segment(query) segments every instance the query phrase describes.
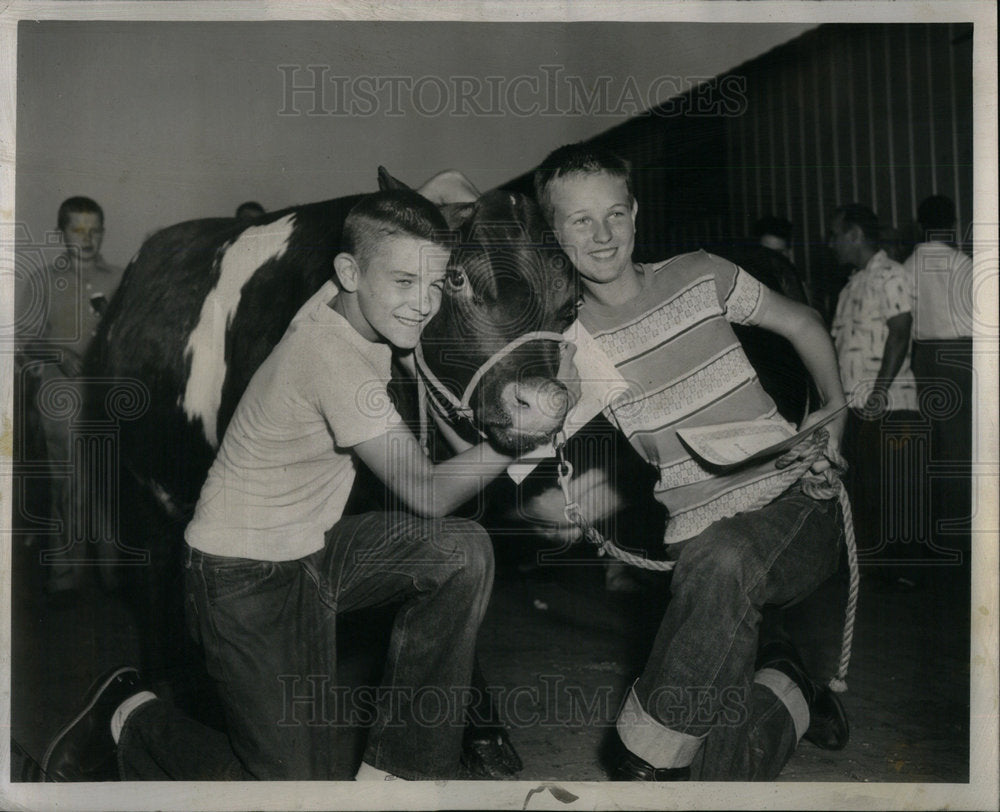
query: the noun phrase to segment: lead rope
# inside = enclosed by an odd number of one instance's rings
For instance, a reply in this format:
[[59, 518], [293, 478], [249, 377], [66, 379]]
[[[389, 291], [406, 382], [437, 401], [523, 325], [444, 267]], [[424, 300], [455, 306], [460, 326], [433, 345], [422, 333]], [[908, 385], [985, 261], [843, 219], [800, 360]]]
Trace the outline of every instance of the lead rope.
[[[838, 499], [844, 522], [845, 543], [849, 570], [849, 584], [838, 673], [827, 683], [832, 691], [843, 694], [847, 689], [846, 678], [851, 656], [859, 586], [858, 562], [853, 517], [847, 492], [840, 478], [847, 468], [847, 464], [839, 454], [831, 462], [831, 467], [819, 474], [810, 473], [809, 468], [826, 450], [817, 445], [813, 452], [794, 466], [784, 469], [786, 475], [776, 478], [776, 496], [796, 482], [800, 482], [803, 493], [817, 500]], [[565, 436], [560, 431], [554, 443], [558, 459], [557, 479], [565, 499], [564, 514], [567, 520], [582, 531], [584, 539], [597, 547], [599, 555], [608, 555], [627, 564], [643, 569], [663, 572], [672, 570], [676, 563], [672, 561], [653, 561], [620, 548], [611, 540], [605, 538], [581, 513], [580, 505], [572, 498], [569, 488], [574, 468], [564, 455]]]

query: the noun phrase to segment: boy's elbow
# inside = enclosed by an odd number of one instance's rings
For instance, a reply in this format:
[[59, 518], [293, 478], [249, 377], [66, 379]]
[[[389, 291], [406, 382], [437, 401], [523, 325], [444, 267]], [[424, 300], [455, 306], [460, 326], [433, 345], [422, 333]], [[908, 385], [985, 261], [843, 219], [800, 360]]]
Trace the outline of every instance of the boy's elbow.
[[791, 340], [798, 334], [811, 329], [818, 323], [825, 331], [823, 321], [818, 312], [809, 305], [784, 296], [766, 288], [757, 325]]
[[821, 335], [825, 338], [829, 336], [825, 322], [817, 310], [806, 304], [797, 303], [789, 322], [790, 332], [800, 336], [816, 336]]
[[818, 311], [810, 305], [803, 303], [797, 303], [798, 316], [802, 323], [814, 327], [818, 327], [825, 332], [825, 323], [822, 317]]
[[408, 509], [415, 514], [425, 518], [441, 518], [447, 516], [455, 508], [447, 498], [425, 491], [420, 494], [404, 500]]

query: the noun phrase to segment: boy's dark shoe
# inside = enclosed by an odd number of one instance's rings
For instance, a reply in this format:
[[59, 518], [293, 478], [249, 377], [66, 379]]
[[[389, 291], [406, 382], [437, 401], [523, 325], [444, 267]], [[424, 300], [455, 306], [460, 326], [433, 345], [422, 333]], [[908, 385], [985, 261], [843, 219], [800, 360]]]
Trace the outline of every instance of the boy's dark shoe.
[[759, 652], [756, 669], [771, 668], [787, 675], [801, 690], [809, 708], [810, 724], [803, 738], [821, 749], [839, 750], [845, 747], [849, 739], [849, 722], [841, 700], [828, 686], [818, 684], [810, 678], [795, 648], [787, 641], [777, 640], [762, 646]]
[[469, 718], [464, 732], [461, 765], [467, 776], [473, 779], [500, 780], [512, 780], [517, 773], [523, 769], [523, 763], [514, 749], [506, 730], [502, 724], [491, 725], [475, 724]]
[[679, 768], [656, 768], [626, 748], [619, 738], [615, 736], [610, 777], [614, 781], [649, 781], [653, 782], [686, 781], [690, 776], [690, 768], [686, 766]]
[[116, 743], [112, 737], [110, 724], [113, 714], [123, 701], [146, 688], [136, 668], [119, 666], [101, 675], [90, 688], [81, 710], [54, 738], [43, 756], [41, 770], [43, 780], [51, 782], [111, 781], [119, 780], [116, 755]]

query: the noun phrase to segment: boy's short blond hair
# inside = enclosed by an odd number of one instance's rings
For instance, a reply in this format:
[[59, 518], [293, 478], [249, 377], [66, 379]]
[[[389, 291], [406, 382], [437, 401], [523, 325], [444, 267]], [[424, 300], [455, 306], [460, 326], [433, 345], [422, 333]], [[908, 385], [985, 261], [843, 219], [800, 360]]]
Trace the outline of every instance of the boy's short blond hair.
[[631, 176], [632, 166], [628, 160], [605, 148], [584, 142], [578, 142], [559, 147], [548, 155], [533, 173], [533, 184], [536, 198], [548, 222], [552, 223], [553, 209], [548, 192], [550, 185], [558, 178], [576, 174], [592, 174], [603, 172], [625, 181], [630, 201], [634, 200], [634, 195]]

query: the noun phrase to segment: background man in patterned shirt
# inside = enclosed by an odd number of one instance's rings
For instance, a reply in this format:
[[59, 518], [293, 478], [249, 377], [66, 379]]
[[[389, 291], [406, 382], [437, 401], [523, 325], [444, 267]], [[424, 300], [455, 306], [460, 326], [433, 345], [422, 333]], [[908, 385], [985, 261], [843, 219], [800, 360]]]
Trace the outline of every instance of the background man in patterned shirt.
[[[637, 204], [632, 192], [628, 161], [581, 143], [553, 151], [535, 173], [536, 194], [559, 240], [579, 272], [584, 292], [578, 318], [629, 385], [604, 412], [639, 452], [661, 472], [655, 495], [670, 511], [664, 539], [674, 566], [670, 601], [646, 667], [630, 691], [616, 723], [622, 747], [611, 772], [618, 780], [769, 780], [777, 776], [803, 736], [824, 748], [840, 748], [847, 742], [847, 719], [837, 698], [810, 678], [789, 642], [777, 640], [759, 649], [761, 617], [765, 606], [789, 604], [807, 596], [836, 569], [843, 532], [837, 501], [811, 499], [795, 483], [802, 474], [829, 469], [827, 455], [837, 459], [843, 416], [782, 457], [720, 475], [702, 466], [677, 439], [677, 428], [749, 420], [783, 420], [747, 360], [729, 322], [758, 325], [787, 337], [816, 381], [824, 406], [806, 420], [810, 425], [844, 406], [833, 346], [817, 313], [766, 288], [733, 263], [699, 251], [647, 266], [632, 262]], [[553, 520], [562, 510], [555, 498], [549, 505], [533, 504], [531, 512]]]
[[[901, 563], [902, 543], [912, 539], [898, 537], [912, 523], [905, 518], [914, 514], [917, 506], [910, 500], [885, 498], [890, 484], [894, 493], [911, 494], [908, 484], [918, 486], [920, 477], [912, 468], [913, 437], [907, 428], [919, 423], [916, 383], [910, 367], [912, 284], [903, 266], [888, 257], [878, 244], [879, 224], [876, 214], [862, 205], [849, 204], [836, 209], [830, 224], [828, 246], [839, 262], [855, 269], [839, 296], [832, 327], [843, 384], [851, 409], [844, 441], [844, 453], [852, 468], [848, 477], [860, 550], [865, 550], [872, 562], [898, 562], [882, 571], [886, 583], [911, 589], [917, 582], [916, 568]], [[916, 545], [906, 544], [911, 561]], [[892, 483], [882, 482], [892, 472]]]

